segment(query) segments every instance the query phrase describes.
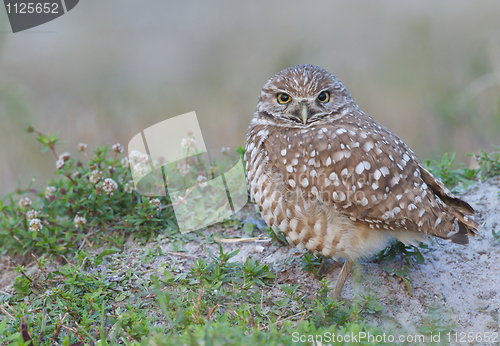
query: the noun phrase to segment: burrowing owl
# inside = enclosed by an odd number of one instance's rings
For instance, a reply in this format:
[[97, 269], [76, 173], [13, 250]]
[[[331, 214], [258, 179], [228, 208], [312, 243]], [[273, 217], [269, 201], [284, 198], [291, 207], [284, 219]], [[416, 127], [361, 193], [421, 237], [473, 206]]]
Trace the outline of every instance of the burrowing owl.
[[361, 111], [343, 84], [333, 75], [322, 68], [311, 65], [299, 65], [279, 72], [266, 83], [261, 91], [255, 115], [248, 130], [245, 156], [248, 184], [251, 196], [259, 208], [265, 221], [274, 231], [281, 230], [289, 242], [325, 256], [338, 256], [346, 259], [332, 295], [339, 299], [342, 287], [355, 261], [359, 258], [371, 255], [383, 249], [391, 238], [396, 238], [407, 244], [418, 244], [431, 235], [462, 244], [468, 243], [468, 235], [474, 235], [479, 225], [468, 216], [474, 214], [473, 207], [455, 196], [427, 170], [409, 147], [391, 131]]

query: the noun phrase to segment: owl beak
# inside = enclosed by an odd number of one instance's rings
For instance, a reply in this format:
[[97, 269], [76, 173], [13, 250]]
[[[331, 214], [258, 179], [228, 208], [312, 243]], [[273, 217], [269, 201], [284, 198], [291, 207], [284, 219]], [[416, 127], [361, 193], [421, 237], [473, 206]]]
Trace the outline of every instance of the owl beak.
[[300, 112], [302, 121], [303, 121], [304, 125], [306, 124], [309, 116], [309, 110], [306, 103], [302, 103], [301, 106]]

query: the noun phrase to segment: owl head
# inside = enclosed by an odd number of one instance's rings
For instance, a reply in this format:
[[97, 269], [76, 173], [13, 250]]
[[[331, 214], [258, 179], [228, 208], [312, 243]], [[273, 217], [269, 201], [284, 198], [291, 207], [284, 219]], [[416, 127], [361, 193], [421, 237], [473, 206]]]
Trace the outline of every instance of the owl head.
[[291, 125], [307, 126], [325, 117], [338, 115], [346, 107], [358, 108], [348, 91], [339, 79], [325, 69], [310, 64], [294, 66], [281, 71], [272, 77], [262, 88], [257, 107], [257, 112], [263, 112]]

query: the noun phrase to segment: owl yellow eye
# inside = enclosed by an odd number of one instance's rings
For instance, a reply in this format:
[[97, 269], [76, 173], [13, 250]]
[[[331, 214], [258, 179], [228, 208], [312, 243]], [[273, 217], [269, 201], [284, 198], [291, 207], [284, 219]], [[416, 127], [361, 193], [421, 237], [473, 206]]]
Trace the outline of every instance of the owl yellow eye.
[[319, 98], [317, 98], [319, 102], [323, 103], [327, 103], [329, 101], [330, 97], [328, 92], [323, 92], [317, 97]]
[[291, 101], [291, 97], [289, 95], [282, 93], [281, 93], [277, 95], [277, 99], [280, 104], [285, 104]]

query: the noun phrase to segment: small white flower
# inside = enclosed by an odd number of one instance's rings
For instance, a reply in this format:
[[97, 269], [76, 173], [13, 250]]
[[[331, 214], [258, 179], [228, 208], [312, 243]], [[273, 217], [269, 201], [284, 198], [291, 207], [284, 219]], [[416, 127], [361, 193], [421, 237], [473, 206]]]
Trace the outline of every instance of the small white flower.
[[26, 215], [27, 220], [31, 220], [35, 218], [36, 218], [39, 213], [38, 211], [32, 210], [28, 210], [30, 211], [26, 212], [25, 217]]
[[196, 146], [196, 141], [193, 137], [189, 137], [187, 138], [183, 138], [181, 141], [181, 145], [182, 147], [187, 149], [190, 148], [195, 148]]
[[124, 149], [120, 143], [119, 143], [112, 145], [112, 150], [116, 152], [117, 153], [121, 153], [125, 150]]
[[136, 150], [134, 150], [130, 152], [129, 157], [130, 161], [135, 164], [136, 163], [140, 162], [144, 163], [148, 162], [148, 155], [144, 153], [144, 154]]
[[117, 189], [118, 185], [114, 180], [110, 178], [106, 178], [103, 183], [103, 188], [108, 195], [113, 195], [114, 191]]
[[121, 164], [123, 168], [129, 168], [129, 159], [126, 157], [121, 160]]
[[197, 179], [198, 185], [201, 187], [206, 187], [207, 185], [207, 180], [205, 176], [203, 175], [199, 175]]
[[177, 164], [177, 167], [182, 175], [185, 176], [187, 176], [190, 172], [190, 165], [185, 162], [184, 162]]
[[74, 223], [76, 227], [83, 226], [86, 222], [86, 218], [82, 216], [78, 215], [76, 215], [74, 219]]
[[185, 202], [185, 198], [182, 196], [178, 196], [177, 203], [180, 204], [184, 204]]
[[24, 208], [31, 205], [32, 202], [31, 201], [28, 197], [25, 197], [19, 200], [19, 206], [22, 208]]
[[135, 178], [139, 179], [146, 175], [147, 174], [147, 170], [145, 166], [141, 163], [138, 163], [134, 165], [133, 170], [133, 174]]
[[149, 159], [148, 155], [144, 153], [145, 154], [141, 154], [141, 156], [139, 158], [139, 162], [145, 163], [149, 163]]
[[78, 149], [78, 151], [82, 151], [82, 152], [86, 150], [87, 146], [87, 144], [85, 143], [79, 143], [77, 147]]
[[59, 160], [61, 160], [65, 161], [69, 160], [70, 156], [70, 153], [66, 152], [64, 153], [59, 156]]
[[227, 154], [231, 149], [228, 147], [222, 147], [221, 149], [221, 153], [223, 154]]
[[139, 151], [135, 150], [132, 150], [129, 154], [129, 158], [132, 160], [137, 158], [141, 156], [142, 155]]
[[161, 201], [157, 198], [154, 198], [150, 200], [150, 205], [151, 205], [157, 208], [158, 209], [160, 209], [161, 205]]
[[94, 184], [98, 183], [102, 178], [102, 171], [97, 170], [93, 170], [89, 178], [90, 182], [92, 182]]
[[52, 186], [47, 186], [45, 190], [45, 197], [46, 199], [50, 199], [50, 198], [56, 190], [56, 187]]
[[32, 231], [38, 231], [42, 229], [43, 227], [43, 226], [40, 219], [35, 218], [31, 220], [29, 224], [29, 230]]
[[129, 180], [124, 186], [124, 191], [127, 193], [132, 193], [135, 189], [134, 184], [132, 180]]
[[56, 161], [56, 165], [57, 169], [60, 169], [64, 167], [65, 163], [66, 162], [62, 159], [60, 159]]

